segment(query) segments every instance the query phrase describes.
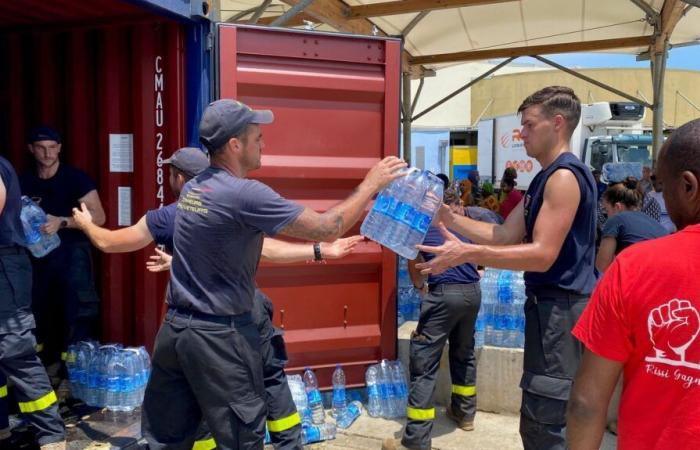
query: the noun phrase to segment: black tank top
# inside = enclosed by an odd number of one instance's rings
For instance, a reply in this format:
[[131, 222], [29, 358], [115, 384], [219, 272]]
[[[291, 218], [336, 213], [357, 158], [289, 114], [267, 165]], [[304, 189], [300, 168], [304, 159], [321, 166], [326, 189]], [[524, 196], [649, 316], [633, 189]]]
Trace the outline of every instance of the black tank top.
[[595, 218], [597, 193], [595, 182], [589, 169], [573, 153], [567, 152], [561, 155], [549, 166], [538, 173], [528, 188], [524, 201], [525, 210], [526, 242], [532, 242], [535, 223], [543, 202], [546, 183], [551, 174], [560, 169], [570, 170], [576, 178], [580, 191], [580, 203], [573, 222], [556, 260], [547, 272], [526, 272], [524, 277], [527, 287], [532, 288], [543, 287], [564, 289], [579, 294], [590, 294], [596, 285], [595, 260]]

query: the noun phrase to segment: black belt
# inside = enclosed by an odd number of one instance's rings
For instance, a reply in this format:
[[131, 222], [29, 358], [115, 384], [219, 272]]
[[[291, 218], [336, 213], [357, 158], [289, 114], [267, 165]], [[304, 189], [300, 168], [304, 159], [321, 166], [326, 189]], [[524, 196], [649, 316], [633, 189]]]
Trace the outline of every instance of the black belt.
[[251, 312], [247, 312], [235, 315], [216, 315], [195, 311], [188, 309], [170, 306], [169, 306], [166, 318], [175, 316], [180, 318], [200, 320], [210, 322], [221, 324], [246, 325], [252, 321], [252, 316]]
[[478, 282], [471, 283], [451, 284], [443, 284], [439, 283], [429, 284], [428, 287], [429, 292], [435, 291], [439, 289], [443, 292], [456, 291], [461, 291], [465, 287], [474, 286], [478, 284]]
[[6, 247], [0, 247], [0, 256], [15, 255], [19, 255], [26, 254], [26, 250], [24, 247], [18, 246], [8, 246]]

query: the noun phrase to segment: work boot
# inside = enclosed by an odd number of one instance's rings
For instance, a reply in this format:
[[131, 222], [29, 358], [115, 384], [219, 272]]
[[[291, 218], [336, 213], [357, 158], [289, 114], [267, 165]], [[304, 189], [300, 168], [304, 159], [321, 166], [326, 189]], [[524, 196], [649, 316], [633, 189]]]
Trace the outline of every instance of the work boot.
[[383, 440], [382, 446], [382, 450], [411, 450], [407, 447], [403, 446], [400, 439], [390, 438], [388, 438]]
[[65, 440], [63, 441], [46, 444], [40, 446], [40, 450], [66, 450], [66, 442]]
[[0, 430], [0, 440], [4, 440], [10, 437], [12, 433], [11, 432], [11, 428], [9, 427], [1, 429]]
[[464, 417], [460, 417], [455, 413], [454, 413], [450, 404], [446, 408], [446, 413], [447, 417], [457, 423], [457, 427], [465, 431], [474, 431], [474, 424], [473, 419], [468, 419]]

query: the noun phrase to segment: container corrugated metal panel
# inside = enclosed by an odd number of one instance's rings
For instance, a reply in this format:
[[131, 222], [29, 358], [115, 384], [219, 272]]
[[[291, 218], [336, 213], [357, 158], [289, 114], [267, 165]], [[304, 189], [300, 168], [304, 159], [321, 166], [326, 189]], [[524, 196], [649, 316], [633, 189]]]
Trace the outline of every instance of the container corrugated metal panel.
[[[132, 187], [132, 221], [136, 221], [148, 210], [173, 200], [168, 185], [168, 171], [157, 162], [186, 143], [185, 100], [185, 34], [190, 26], [150, 14], [122, 1], [98, 0], [96, 5], [82, 8], [73, 1], [42, 2], [21, 0], [20, 4], [35, 9], [11, 8], [9, 3], [0, 4], [0, 16], [8, 20], [2, 24], [12, 28], [0, 29], [0, 58], [4, 63], [0, 68], [0, 147], [20, 172], [31, 164], [26, 148], [26, 134], [31, 126], [41, 123], [51, 124], [61, 131], [64, 139], [62, 160], [86, 171], [96, 182], [107, 216], [106, 227], [118, 228], [118, 186]], [[96, 258], [97, 282], [101, 289], [104, 340], [151, 346], [160, 323], [167, 274], [154, 275], [145, 271], [145, 261], [154, 249], [150, 246], [142, 252], [122, 255], [101, 255]], [[109, 138], [110, 133], [133, 133], [134, 151], [134, 173], [110, 173]], [[30, 26], [47, 18], [49, 7], [58, 9], [58, 20], [42, 27]]]
[[[253, 107], [274, 110], [275, 122], [263, 129], [266, 147], [263, 153], [262, 168], [251, 174], [283, 195], [321, 213], [349, 195], [362, 180], [368, 169], [382, 157], [398, 154], [400, 43], [396, 40], [245, 27], [219, 26], [219, 92], [221, 98], [236, 98]], [[256, 282], [275, 304], [274, 324], [284, 328], [289, 358], [288, 370], [293, 372], [307, 366], [316, 367], [321, 385], [328, 386], [335, 363], [344, 363], [350, 386], [363, 384], [365, 366], [384, 358], [394, 358], [396, 343], [395, 282], [396, 257], [390, 252], [369, 241], [347, 258], [322, 264], [261, 265]], [[359, 234], [359, 223], [348, 234]]]

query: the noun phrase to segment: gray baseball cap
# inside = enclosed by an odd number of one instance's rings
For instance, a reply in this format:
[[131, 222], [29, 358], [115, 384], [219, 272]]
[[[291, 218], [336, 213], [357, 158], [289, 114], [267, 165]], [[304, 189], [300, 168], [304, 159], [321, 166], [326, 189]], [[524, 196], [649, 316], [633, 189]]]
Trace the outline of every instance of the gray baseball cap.
[[271, 124], [275, 118], [271, 110], [254, 110], [242, 103], [231, 99], [222, 99], [213, 102], [208, 105], [203, 114], [199, 127], [200, 142], [212, 153], [227, 143], [229, 139], [238, 135], [248, 124]]
[[209, 167], [209, 160], [206, 154], [201, 149], [193, 147], [185, 147], [177, 150], [171, 157], [164, 160], [163, 163], [173, 166], [187, 175], [193, 177], [197, 175]]

